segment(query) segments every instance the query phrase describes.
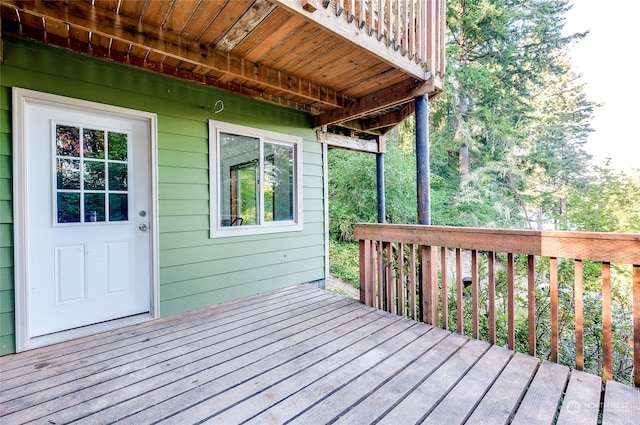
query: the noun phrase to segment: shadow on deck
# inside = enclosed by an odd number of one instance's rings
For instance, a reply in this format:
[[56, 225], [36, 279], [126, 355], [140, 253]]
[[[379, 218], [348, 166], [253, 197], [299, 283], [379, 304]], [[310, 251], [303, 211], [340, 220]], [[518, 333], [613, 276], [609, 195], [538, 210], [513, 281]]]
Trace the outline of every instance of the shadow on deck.
[[601, 414], [604, 423], [636, 423], [640, 415], [640, 389], [609, 381], [604, 392], [601, 378], [534, 358], [367, 307], [359, 302], [303, 285], [69, 342], [1, 358], [0, 422], [8, 424], [35, 423], [122, 423], [129, 424], [172, 423], [271, 424], [374, 423], [405, 424], [420, 423], [451, 424], [461, 423], [596, 424]]

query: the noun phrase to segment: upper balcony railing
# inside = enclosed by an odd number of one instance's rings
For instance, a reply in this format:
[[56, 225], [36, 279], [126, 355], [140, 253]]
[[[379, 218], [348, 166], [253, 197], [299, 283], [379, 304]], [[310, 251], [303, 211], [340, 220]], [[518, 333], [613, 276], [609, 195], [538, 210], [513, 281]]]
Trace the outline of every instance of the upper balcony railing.
[[[511, 349], [517, 348], [553, 361], [574, 362], [574, 367], [582, 371], [587, 363], [607, 380], [613, 378], [615, 356], [616, 378], [640, 385], [640, 234], [627, 234], [481, 229], [409, 225], [356, 224], [355, 234], [360, 244], [360, 299], [366, 304], [398, 314], [462, 333], [466, 331], [474, 338], [485, 338], [491, 343], [503, 343]], [[538, 343], [545, 346], [545, 352], [538, 347]]]
[[426, 71], [439, 78], [444, 77], [445, 67], [445, 34], [446, 0], [301, 0], [309, 8], [315, 8], [316, 3], [326, 9], [334, 9], [336, 17], [343, 17], [349, 24], [357, 26], [361, 30], [365, 31], [370, 37], [376, 37], [379, 42], [384, 42], [387, 49], [392, 49], [422, 67]]

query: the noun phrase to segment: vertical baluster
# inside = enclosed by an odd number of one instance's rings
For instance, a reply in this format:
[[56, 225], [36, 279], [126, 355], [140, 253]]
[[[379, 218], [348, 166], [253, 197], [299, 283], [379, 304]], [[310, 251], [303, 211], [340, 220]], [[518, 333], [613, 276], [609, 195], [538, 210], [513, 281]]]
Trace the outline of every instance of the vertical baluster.
[[508, 348], [514, 351], [515, 347], [515, 278], [514, 255], [513, 253], [507, 253], [507, 307], [508, 313], [507, 317], [508, 341]]
[[496, 321], [495, 316], [495, 252], [491, 251], [488, 254], [488, 288], [489, 316], [488, 320], [489, 320], [488, 326], [489, 330], [489, 342], [494, 345], [496, 341], [496, 330], [495, 325]]
[[551, 257], [550, 260], [550, 270], [549, 274], [550, 282], [550, 292], [551, 314], [551, 361], [557, 363], [558, 361], [559, 340], [558, 313], [558, 262], [557, 258]]
[[640, 387], [640, 265], [633, 265], [633, 314], [634, 342], [633, 346], [634, 348], [634, 384], [638, 387]]
[[397, 50], [399, 46], [400, 34], [400, 0], [396, 0], [395, 3], [396, 8], [395, 9], [395, 19], [394, 40], [394, 48]]
[[462, 268], [462, 260], [461, 249], [457, 247], [456, 252], [456, 300], [457, 322], [457, 331], [460, 335], [464, 333], [464, 316], [463, 293]]
[[360, 261], [360, 299], [365, 305], [373, 307], [375, 303], [375, 272], [376, 268], [375, 263], [375, 256], [373, 253], [375, 249], [371, 240], [359, 240], [359, 249], [360, 253], [359, 257]]
[[386, 17], [385, 12], [386, 4], [382, 0], [378, 0], [378, 17], [377, 22], [375, 28], [377, 32], [377, 38], [379, 42], [384, 37], [385, 29], [384, 31], [385, 25], [385, 19]]
[[612, 379], [612, 336], [611, 301], [611, 278], [610, 263], [606, 262], [602, 262], [602, 301], [603, 351], [604, 355], [603, 362], [603, 379], [608, 380]]
[[386, 20], [385, 25], [386, 29], [385, 33], [386, 41], [386, 45], [388, 48], [391, 44], [393, 38], [392, 29], [392, 22], [393, 18], [392, 9], [392, 2], [395, 0], [386, 0]]
[[409, 0], [409, 26], [408, 24], [409, 41], [408, 56], [411, 61], [414, 58], [415, 54], [416, 30], [416, 4], [415, 0]]
[[364, 0], [358, 0], [357, 10], [359, 26], [361, 28], [364, 26], [367, 21], [366, 15], [365, 2]]
[[349, 23], [353, 22], [354, 18], [356, 17], [355, 10], [355, 4], [356, 0], [347, 0], [348, 14], [348, 21]]
[[404, 269], [405, 265], [405, 243], [398, 243], [398, 277], [397, 282], [398, 304], [398, 314], [404, 317], [408, 316], [407, 315], [406, 310], [406, 300], [405, 275]]
[[386, 310], [391, 313], [396, 313], [395, 304], [395, 289], [396, 285], [394, 281], [394, 248], [393, 243], [389, 242], [386, 245], [386, 276], [385, 280]]
[[377, 244], [377, 259], [376, 266], [378, 279], [378, 283], [377, 288], [378, 288], [377, 297], [377, 304], [376, 308], [383, 310], [384, 308], [384, 274], [385, 270], [384, 267], [383, 242], [379, 241]]
[[409, 279], [408, 283], [410, 291], [410, 317], [415, 320], [417, 320], [417, 313], [416, 290], [416, 278], [417, 274], [416, 263], [416, 258], [415, 245], [410, 243], [409, 250], [409, 257], [410, 261], [409, 266]]
[[447, 270], [446, 247], [441, 247], [441, 273], [442, 291], [441, 295], [442, 309], [442, 329], [448, 329], [448, 293]]
[[532, 357], [536, 355], [536, 307], [535, 284], [535, 259], [533, 255], [528, 255], [528, 269], [527, 273], [528, 287], [528, 340], [529, 353]]
[[471, 262], [472, 284], [472, 334], [473, 338], [478, 339], [479, 337], [479, 281], [477, 259], [477, 251], [472, 249], [471, 254]]
[[575, 367], [579, 370], [584, 370], [584, 349], [583, 326], [583, 293], [584, 289], [583, 266], [582, 260], [576, 259], [574, 263], [574, 290], [575, 312]]
[[438, 308], [437, 289], [438, 285], [437, 276], [436, 254], [435, 247], [420, 245], [420, 252], [421, 270], [422, 268], [421, 295], [422, 321], [437, 327], [439, 320], [438, 313]]
[[366, 16], [367, 17], [368, 31], [368, 35], [371, 36], [376, 29], [375, 26], [375, 20], [376, 12], [374, 4], [375, 4], [376, 0], [367, 0], [367, 10], [368, 12]]

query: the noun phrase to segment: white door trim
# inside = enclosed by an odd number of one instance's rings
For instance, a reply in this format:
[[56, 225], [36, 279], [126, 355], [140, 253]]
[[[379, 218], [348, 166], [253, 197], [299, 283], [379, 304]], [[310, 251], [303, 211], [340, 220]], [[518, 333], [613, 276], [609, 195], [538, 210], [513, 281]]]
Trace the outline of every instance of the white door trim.
[[[157, 146], [157, 118], [156, 114], [39, 92], [21, 88], [12, 88], [13, 151], [14, 249], [15, 326], [16, 351], [19, 352], [60, 341], [72, 339], [160, 317], [159, 286], [159, 252]], [[29, 338], [29, 300], [27, 286], [29, 269], [28, 258], [28, 237], [27, 214], [29, 210], [28, 200], [26, 195], [29, 185], [27, 174], [28, 160], [25, 140], [26, 128], [26, 110], [29, 103], [56, 106], [84, 111], [88, 110], [103, 114], [148, 121], [150, 141], [149, 153], [150, 184], [149, 193], [150, 197], [149, 230], [151, 241], [151, 256], [149, 313], [111, 321], [62, 332], [57, 335]]]

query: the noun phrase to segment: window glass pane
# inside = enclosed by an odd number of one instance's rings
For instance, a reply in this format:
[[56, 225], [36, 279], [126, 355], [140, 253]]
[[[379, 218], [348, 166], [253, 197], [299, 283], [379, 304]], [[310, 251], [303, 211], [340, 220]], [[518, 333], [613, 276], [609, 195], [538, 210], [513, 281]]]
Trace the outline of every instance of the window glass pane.
[[220, 200], [220, 225], [225, 226], [250, 225], [259, 224], [258, 216], [259, 212], [259, 168], [260, 140], [256, 138], [225, 133], [220, 133], [219, 144], [220, 158], [219, 162]]
[[127, 164], [115, 163], [108, 163], [109, 181], [109, 191], [126, 191], [128, 186], [127, 183]]
[[109, 194], [109, 221], [128, 221], [128, 194]]
[[264, 179], [263, 183], [264, 187], [265, 207], [265, 221], [285, 221], [294, 219], [294, 184], [293, 180], [294, 172], [294, 157], [293, 146], [265, 143], [264, 146], [264, 155], [265, 159], [264, 168]]
[[84, 190], [105, 190], [105, 163], [101, 161], [84, 161]]
[[104, 159], [105, 155], [104, 150], [105, 146], [105, 132], [101, 130], [84, 129], [83, 133], [84, 149], [84, 156], [87, 158], [95, 158]]
[[56, 125], [56, 154], [59, 156], [76, 157], [80, 157], [80, 129], [77, 127], [61, 125]]
[[57, 175], [57, 189], [80, 189], [80, 160], [64, 159], [59, 159], [56, 161]]
[[105, 193], [84, 193], [84, 222], [105, 222]]
[[76, 223], [80, 222], [80, 193], [64, 193], [57, 192], [57, 223]]
[[128, 157], [127, 150], [127, 134], [108, 132], [108, 160], [115, 160], [126, 161]]

